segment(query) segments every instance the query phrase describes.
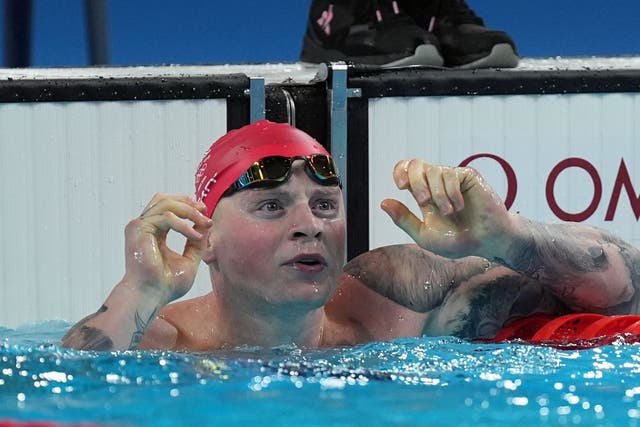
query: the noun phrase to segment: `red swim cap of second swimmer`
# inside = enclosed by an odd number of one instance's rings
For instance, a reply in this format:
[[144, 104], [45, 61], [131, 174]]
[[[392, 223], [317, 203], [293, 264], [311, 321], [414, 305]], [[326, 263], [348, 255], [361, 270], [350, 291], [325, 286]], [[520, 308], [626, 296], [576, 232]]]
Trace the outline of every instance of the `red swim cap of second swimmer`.
[[223, 193], [255, 162], [265, 157], [272, 156], [283, 156], [287, 157], [304, 156], [315, 154], [329, 154], [321, 144], [304, 132], [288, 124], [271, 122], [266, 120], [261, 120], [236, 130], [232, 130], [214, 142], [205, 154], [197, 170], [195, 177], [196, 197], [198, 201], [203, 201], [207, 207], [207, 216], [211, 217]]

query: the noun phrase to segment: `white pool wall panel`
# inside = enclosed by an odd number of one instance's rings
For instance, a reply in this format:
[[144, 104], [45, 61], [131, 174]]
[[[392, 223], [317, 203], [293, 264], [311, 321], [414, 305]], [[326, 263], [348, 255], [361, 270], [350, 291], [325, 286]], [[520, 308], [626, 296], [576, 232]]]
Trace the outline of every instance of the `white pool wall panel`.
[[[370, 219], [370, 248], [411, 241], [378, 207], [383, 198], [392, 197], [402, 201], [417, 213], [416, 205], [407, 192], [396, 190], [391, 178], [392, 167], [400, 159], [423, 158], [437, 164], [456, 165], [474, 154], [488, 153], [503, 159], [512, 167], [517, 179], [517, 194], [511, 210], [540, 221], [561, 221], [550, 207], [546, 186], [552, 170], [566, 158], [580, 158], [592, 165], [591, 175], [582, 167], [567, 167], [558, 174], [551, 194], [563, 212], [574, 214], [585, 212], [587, 223], [611, 231], [638, 246], [640, 242], [638, 219], [632, 210], [640, 189], [640, 95], [636, 93], [604, 93], [600, 94], [573, 94], [382, 98], [369, 100], [369, 164], [370, 178], [369, 187]], [[508, 190], [506, 175], [499, 163], [489, 158], [476, 159], [470, 164], [481, 172], [504, 199]], [[633, 192], [622, 190], [612, 219], [607, 219], [607, 212], [622, 159], [628, 169]], [[594, 175], [599, 177], [603, 188], [599, 198], [594, 191]], [[594, 212], [587, 211], [594, 198], [599, 202]]]
[[[124, 228], [128, 221], [138, 215], [156, 192], [194, 194], [193, 176], [198, 163], [211, 142], [226, 132], [226, 100], [207, 100], [72, 102], [0, 103], [0, 185], [1, 193], [0, 222], [0, 266], [2, 285], [0, 289], [0, 325], [12, 326], [52, 319], [75, 321], [97, 309], [124, 273]], [[202, 266], [190, 296], [206, 292], [210, 287], [207, 270]], [[184, 241], [174, 233], [169, 240], [170, 247], [180, 251]]]

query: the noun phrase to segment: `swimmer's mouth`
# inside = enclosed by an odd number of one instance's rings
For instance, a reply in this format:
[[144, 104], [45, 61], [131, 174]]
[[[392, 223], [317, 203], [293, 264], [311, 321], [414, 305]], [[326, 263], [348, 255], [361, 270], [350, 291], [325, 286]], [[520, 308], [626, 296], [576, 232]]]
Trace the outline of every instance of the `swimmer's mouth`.
[[320, 255], [315, 254], [311, 255], [307, 254], [305, 255], [301, 255], [294, 258], [287, 262], [287, 263], [295, 266], [298, 265], [309, 267], [322, 267], [327, 266], [326, 260]]

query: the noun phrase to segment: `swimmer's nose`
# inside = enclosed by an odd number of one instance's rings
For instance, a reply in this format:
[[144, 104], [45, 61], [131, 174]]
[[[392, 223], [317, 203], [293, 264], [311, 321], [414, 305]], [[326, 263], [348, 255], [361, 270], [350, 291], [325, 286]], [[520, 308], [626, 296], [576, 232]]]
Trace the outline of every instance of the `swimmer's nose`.
[[291, 216], [291, 223], [290, 234], [292, 239], [299, 239], [307, 237], [310, 238], [318, 238], [322, 233], [323, 221], [315, 215], [309, 206], [299, 206], [294, 209]]

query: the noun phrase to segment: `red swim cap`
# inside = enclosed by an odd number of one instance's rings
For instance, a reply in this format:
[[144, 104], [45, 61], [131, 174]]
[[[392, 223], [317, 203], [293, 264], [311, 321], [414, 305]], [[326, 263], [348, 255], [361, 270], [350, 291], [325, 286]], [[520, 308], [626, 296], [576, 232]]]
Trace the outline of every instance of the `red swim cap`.
[[195, 181], [196, 197], [198, 201], [203, 201], [207, 207], [207, 216], [211, 217], [219, 200], [224, 192], [247, 170], [252, 163], [262, 158], [275, 155], [289, 157], [317, 154], [329, 154], [323, 146], [306, 133], [294, 127], [284, 123], [276, 123], [265, 120], [261, 120], [254, 123], [229, 132], [214, 142], [204, 155], [195, 175]]

